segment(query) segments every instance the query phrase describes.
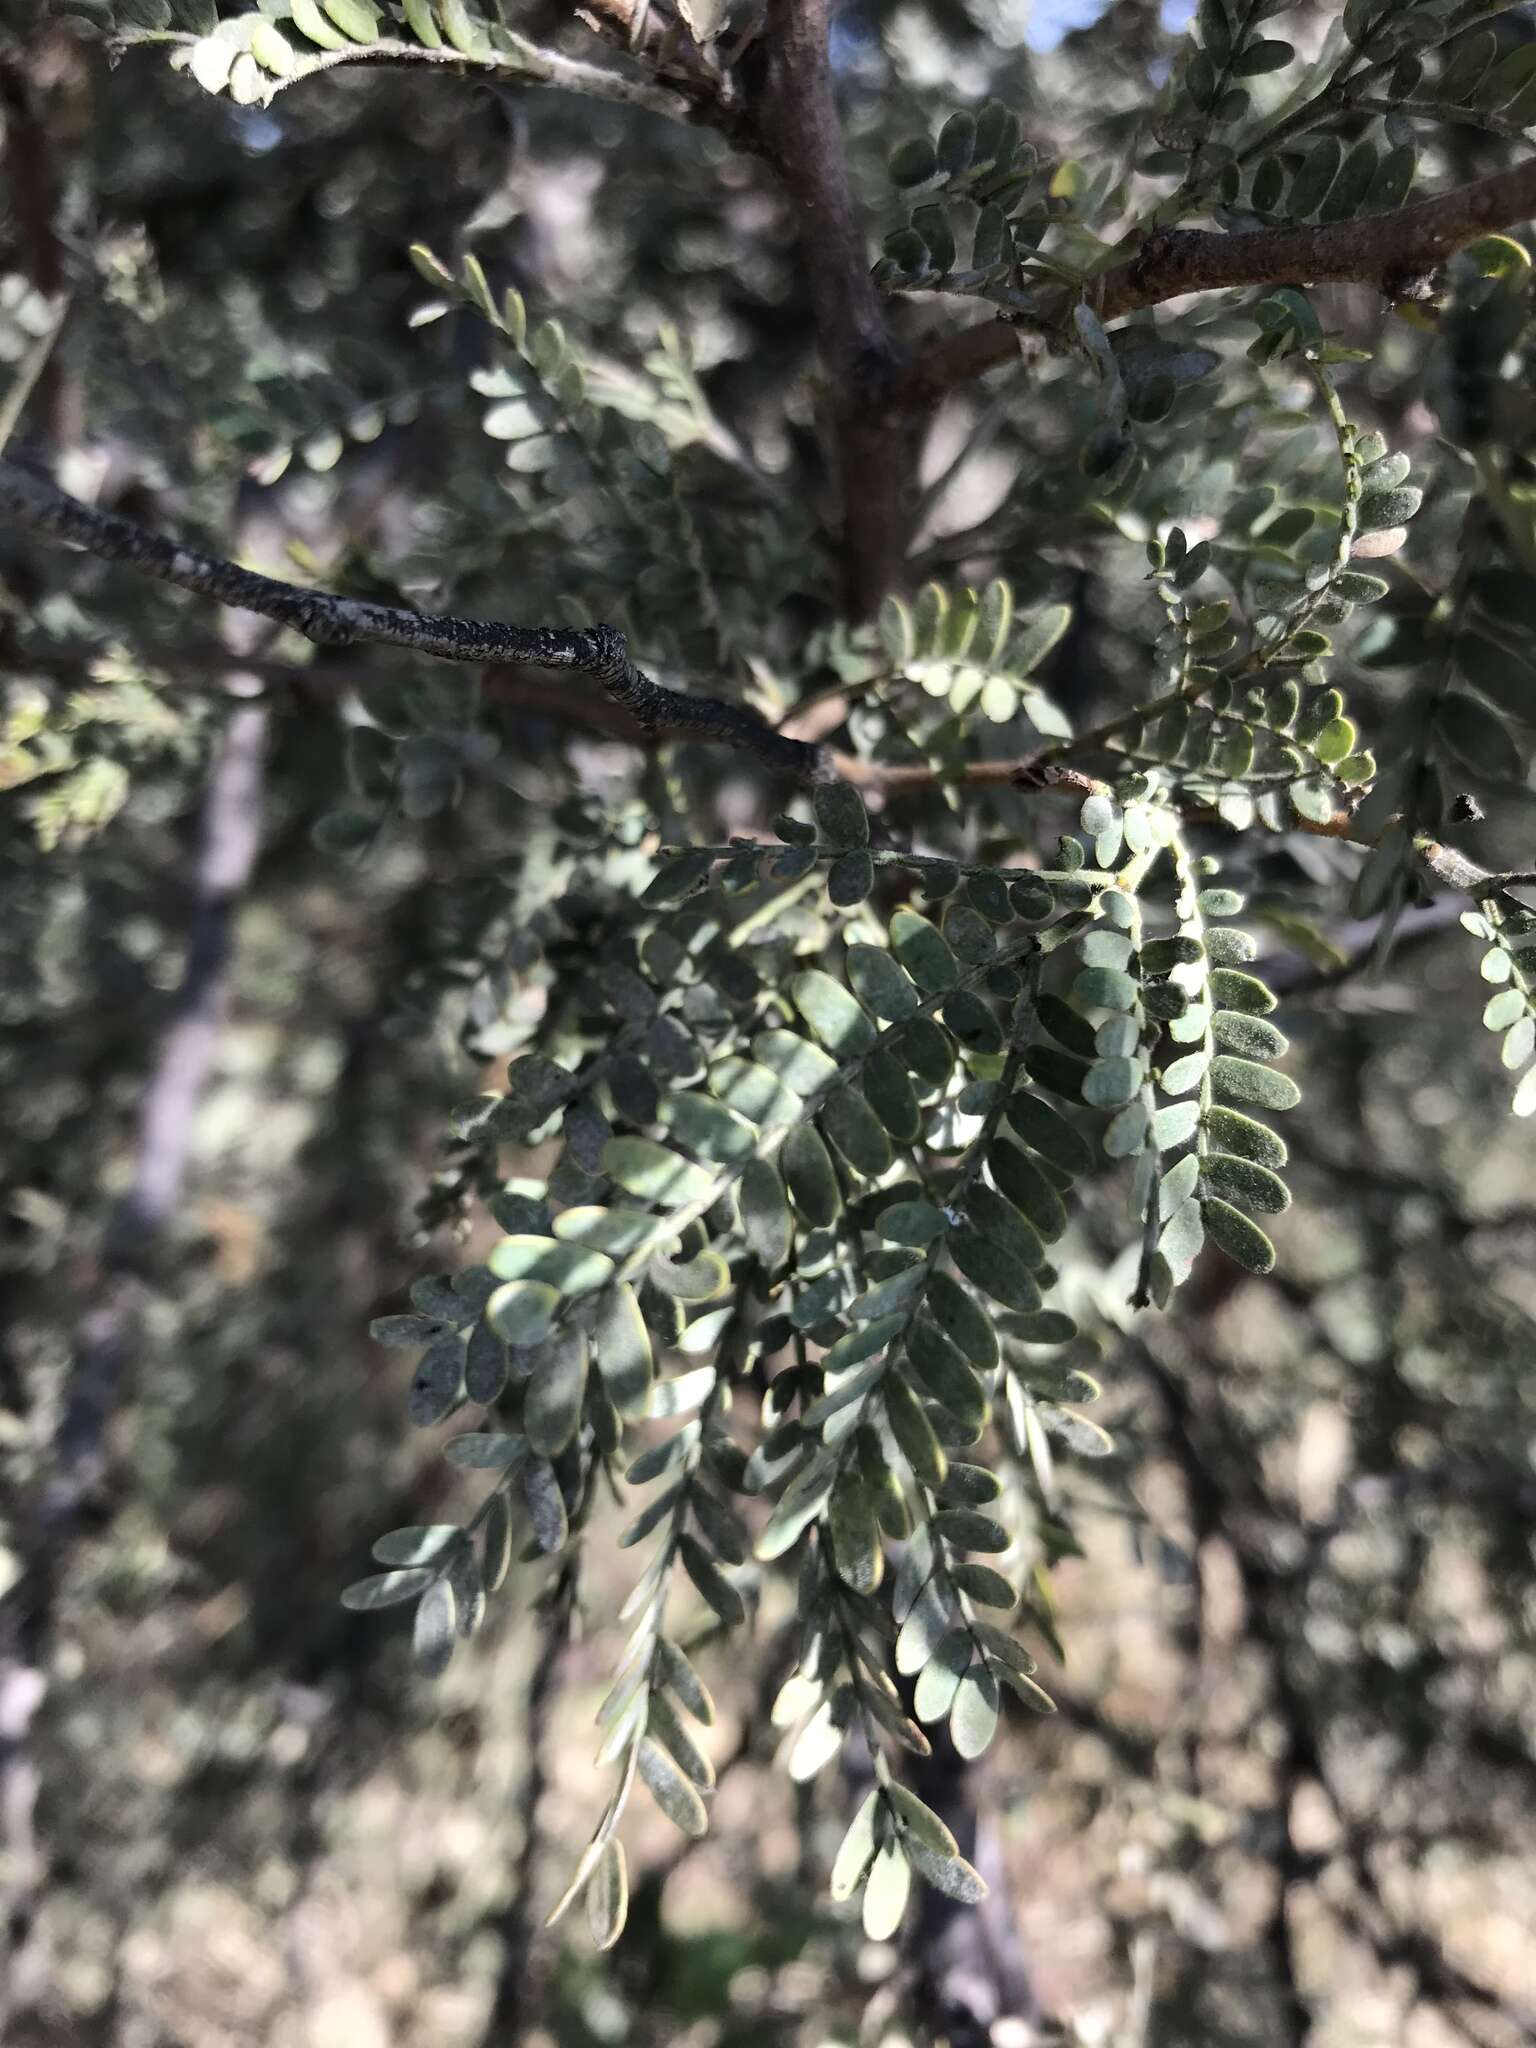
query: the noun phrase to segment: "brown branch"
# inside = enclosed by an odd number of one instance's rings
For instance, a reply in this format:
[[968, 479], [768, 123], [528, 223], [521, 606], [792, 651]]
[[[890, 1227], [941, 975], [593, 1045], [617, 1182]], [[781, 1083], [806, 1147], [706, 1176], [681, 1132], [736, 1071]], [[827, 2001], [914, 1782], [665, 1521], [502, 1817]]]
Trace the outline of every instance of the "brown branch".
[[958, 1754], [946, 1731], [937, 1731], [933, 1755], [912, 1761], [910, 1787], [946, 1825], [989, 1889], [979, 1904], [964, 1904], [924, 1885], [912, 1942], [911, 2000], [925, 2039], [945, 2041], [952, 2048], [984, 2048], [1011, 2028], [1026, 2029], [1030, 2039], [1044, 2014], [1033, 1980], [997, 1813], [970, 1764]]
[[324, 647], [375, 641], [451, 661], [524, 665], [590, 675], [648, 739], [691, 738], [721, 743], [753, 753], [766, 767], [808, 783], [837, 778], [827, 751], [777, 734], [752, 711], [713, 699], [696, 698], [656, 683], [636, 666], [619, 629], [605, 625], [570, 630], [525, 627], [377, 604], [289, 584], [183, 546], [119, 515], [85, 505], [12, 462], [0, 460], [0, 506], [22, 526], [72, 543], [105, 560], [122, 562], [157, 580], [275, 620]]
[[827, 379], [841, 511], [845, 605], [853, 621], [871, 615], [884, 595], [902, 583], [909, 530], [912, 441], [892, 422], [887, 397], [897, 366], [881, 296], [871, 277], [868, 253], [852, 190], [835, 97], [828, 43], [832, 0], [768, 0], [764, 79], [754, 106], [758, 144], [784, 183], [797, 214], [811, 305]]
[[891, 392], [891, 405], [898, 410], [925, 411], [937, 404], [950, 390], [1020, 360], [1024, 342], [1033, 330], [1004, 319], [987, 320], [945, 337], [916, 359]]
[[[1392, 296], [1405, 281], [1434, 272], [1459, 249], [1485, 234], [1536, 218], [1536, 163], [1535, 159], [1393, 213], [1313, 227], [1278, 227], [1231, 235], [1198, 230], [1155, 230], [1134, 254], [1083, 285], [1083, 292], [1105, 322], [1189, 294], [1239, 287], [1354, 282], [1373, 283]], [[893, 409], [919, 409], [932, 405], [948, 390], [1018, 357], [1023, 334], [1010, 320], [1000, 320], [971, 327], [936, 344], [898, 379], [889, 395]], [[1066, 313], [1069, 301], [1051, 292], [1041, 296], [1040, 321], [1055, 325]]]
[[[846, 611], [855, 620], [871, 615], [886, 592], [901, 585], [911, 522], [912, 432], [894, 422], [886, 395], [898, 368], [879, 291], [873, 282], [842, 140], [829, 53], [830, 0], [767, 0], [767, 23], [750, 54], [761, 75], [751, 100], [739, 99], [735, 73], [723, 77], [686, 58], [689, 47], [670, 18], [642, 28], [638, 44], [660, 84], [582, 62], [517, 38], [515, 50], [475, 56], [388, 39], [298, 58], [287, 76], [264, 80], [265, 99], [317, 72], [362, 62], [431, 64], [579, 91], [678, 119], [712, 125], [738, 147], [755, 149], [780, 177], [796, 212], [812, 310], [829, 390], [830, 425], [842, 519], [842, 563]], [[630, 41], [631, 12], [618, 0], [596, 0], [584, 17], [595, 31], [611, 23]], [[196, 38], [173, 31], [127, 39], [191, 44]]]

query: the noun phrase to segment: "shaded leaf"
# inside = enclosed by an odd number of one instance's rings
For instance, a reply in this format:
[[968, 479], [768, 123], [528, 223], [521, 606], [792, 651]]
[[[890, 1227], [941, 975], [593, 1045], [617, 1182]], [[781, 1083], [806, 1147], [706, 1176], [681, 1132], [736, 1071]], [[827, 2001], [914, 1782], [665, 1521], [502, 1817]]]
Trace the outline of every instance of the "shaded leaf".
[[580, 1331], [562, 1331], [530, 1378], [524, 1402], [524, 1424], [528, 1443], [535, 1452], [553, 1458], [573, 1439], [580, 1416], [586, 1385], [588, 1362], [586, 1335]]
[[880, 948], [862, 944], [848, 946], [846, 957], [850, 983], [860, 999], [875, 1015], [889, 1022], [900, 1022], [918, 1008], [920, 999], [912, 981], [892, 954]]
[[715, 1175], [655, 1141], [633, 1136], [611, 1138], [603, 1148], [603, 1170], [630, 1193], [673, 1209], [708, 1198], [715, 1186]]
[[697, 1839], [707, 1833], [707, 1814], [699, 1793], [683, 1774], [669, 1754], [648, 1735], [640, 1742], [637, 1759], [638, 1773], [662, 1811], [684, 1834]]
[[844, 782], [819, 785], [813, 792], [812, 806], [820, 836], [828, 845], [840, 848], [861, 848], [869, 843], [869, 820], [864, 804], [856, 789]]
[[539, 1548], [548, 1555], [562, 1549], [568, 1537], [568, 1521], [563, 1495], [552, 1466], [542, 1457], [529, 1457], [521, 1467], [522, 1490], [531, 1528]]

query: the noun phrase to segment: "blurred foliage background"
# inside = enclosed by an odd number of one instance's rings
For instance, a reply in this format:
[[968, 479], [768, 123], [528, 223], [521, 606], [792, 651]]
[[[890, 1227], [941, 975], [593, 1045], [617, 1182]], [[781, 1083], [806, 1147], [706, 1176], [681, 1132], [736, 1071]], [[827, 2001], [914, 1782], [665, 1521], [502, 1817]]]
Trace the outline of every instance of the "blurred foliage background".
[[[0, 801], [0, 1597], [0, 1893], [5, 1913], [0, 2025], [17, 2048], [386, 2048], [917, 2041], [938, 1931], [902, 1962], [823, 1897], [846, 1802], [772, 1769], [784, 1589], [765, 1594], [757, 1654], [712, 1667], [721, 1783], [711, 1838], [694, 1848], [644, 1814], [630, 1934], [609, 1958], [541, 1920], [593, 1818], [590, 1713], [607, 1680], [601, 1628], [550, 1665], [528, 1567], [438, 1687], [413, 1674], [401, 1633], [336, 1605], [379, 1525], [455, 1513], [438, 1437], [402, 1424], [403, 1367], [365, 1335], [462, 1224], [431, 1200], [448, 1110], [498, 1069], [537, 993], [473, 883], [519, 847], [527, 918], [555, 872], [536, 820], [575, 787], [624, 791], [638, 770], [624, 748], [569, 736], [552, 702], [514, 706], [487, 773], [352, 864], [319, 857], [311, 836], [348, 774], [331, 664], [275, 675], [256, 623], [8, 539], [0, 547], [0, 658], [14, 745], [48, 702], [49, 769]], [[1129, 1317], [1123, 1262], [1100, 1286], [1113, 1457], [1076, 1485], [1077, 1541], [1035, 1632], [1059, 1715], [1006, 1731], [971, 1794], [999, 1823], [1010, 1969], [1041, 2016], [995, 2042], [1511, 2045], [1536, 2034], [1536, 1265], [1530, 1138], [1476, 1029], [1482, 997], [1454, 922], [1422, 914], [1374, 979], [1355, 929], [1298, 930], [1260, 874], [1254, 904], [1284, 947], [1288, 1024], [1308, 1080], [1275, 1275], [1200, 1269], [1172, 1321]], [[345, 71], [248, 108], [210, 97], [143, 51], [109, 63], [90, 5], [0, 7], [3, 354], [19, 362], [65, 276], [89, 272], [27, 417], [62, 481], [266, 562], [314, 565], [330, 585], [522, 619], [647, 605], [655, 639], [672, 600], [638, 532], [573, 531], [557, 483], [505, 489], [475, 322], [457, 314], [420, 327], [408, 243], [478, 254], [621, 378], [646, 363], [652, 412], [698, 379], [729, 442], [691, 448], [714, 516], [679, 542], [707, 556], [718, 610], [677, 618], [674, 659], [706, 663], [749, 638], [763, 675], [829, 617], [829, 573], [810, 545], [817, 491], [804, 286], [784, 205], [761, 171], [712, 135], [620, 107], [429, 72]], [[885, 151], [944, 104], [1003, 96], [1045, 154], [1121, 143], [1167, 63], [1179, 10], [998, 0], [865, 0], [839, 17], [836, 51], [858, 172], [877, 196]], [[1048, 676], [1070, 713], [1139, 689], [1154, 625], [1113, 606], [1097, 555], [1052, 549], [1050, 458], [1072, 434], [1069, 374], [1044, 361], [1020, 381], [953, 399], [930, 429], [920, 567], [956, 562], [989, 519], [988, 558], [1029, 597], [1069, 585], [1077, 616]], [[1369, 415], [1410, 450], [1430, 439], [1422, 334], [1396, 326], [1368, 370]], [[610, 1612], [625, 1592], [624, 1555], [595, 1543], [587, 1568]], [[1485, 137], [1446, 128], [1432, 146], [1468, 174], [1489, 162]], [[729, 766], [718, 801], [739, 822], [762, 814], [752, 774]], [[1330, 316], [1374, 334], [1375, 293], [1338, 288]], [[758, 518], [738, 452], [801, 517]], [[538, 41], [584, 39], [556, 7], [517, 8]], [[1529, 843], [1529, 802], [1510, 796], [1505, 850]], [[1392, 678], [1361, 674], [1362, 703], [1390, 709]]]

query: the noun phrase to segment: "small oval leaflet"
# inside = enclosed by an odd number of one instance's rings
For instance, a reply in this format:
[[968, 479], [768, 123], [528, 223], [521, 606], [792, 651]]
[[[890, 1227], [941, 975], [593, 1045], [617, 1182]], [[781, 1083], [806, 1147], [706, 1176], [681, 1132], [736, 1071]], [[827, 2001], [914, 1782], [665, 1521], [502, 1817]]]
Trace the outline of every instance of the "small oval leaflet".
[[812, 969], [798, 976], [791, 985], [790, 996], [813, 1033], [836, 1059], [845, 1060], [873, 1048], [876, 1041], [876, 1029], [853, 995], [821, 969]]
[[413, 1653], [419, 1669], [429, 1678], [437, 1678], [447, 1667], [456, 1644], [456, 1611], [454, 1593], [447, 1579], [442, 1577], [430, 1585], [417, 1605], [413, 1630]]
[[1126, 1056], [1097, 1060], [1089, 1069], [1082, 1083], [1083, 1099], [1097, 1107], [1112, 1108], [1127, 1103], [1142, 1083], [1143, 1071], [1138, 1060]]
[[487, 1304], [485, 1315], [498, 1336], [506, 1343], [517, 1346], [537, 1345], [548, 1335], [561, 1302], [561, 1296], [555, 1287], [540, 1281], [514, 1280], [497, 1289]]
[[959, 1352], [933, 1324], [920, 1317], [911, 1324], [907, 1340], [907, 1357], [920, 1384], [941, 1406], [965, 1425], [980, 1430], [986, 1419], [989, 1407], [982, 1386]]
[[958, 1755], [968, 1760], [976, 1759], [989, 1747], [997, 1728], [1000, 1713], [998, 1681], [979, 1659], [961, 1676], [949, 1716], [950, 1735]]
[[341, 1604], [352, 1611], [369, 1611], [403, 1602], [413, 1598], [431, 1583], [433, 1572], [425, 1567], [414, 1567], [371, 1575], [349, 1585], [341, 1594]]
[[820, 834], [827, 844], [840, 849], [867, 847], [869, 839], [869, 820], [863, 801], [851, 785], [839, 782], [817, 787], [813, 794], [813, 811]]
[[880, 1211], [878, 1227], [881, 1236], [897, 1243], [925, 1247], [943, 1234], [948, 1226], [944, 1214], [926, 1200], [895, 1202]]
[[947, 1243], [951, 1258], [965, 1278], [1003, 1306], [1029, 1312], [1042, 1306], [1039, 1288], [1015, 1256], [979, 1231], [961, 1230], [952, 1233]]
[[563, 1548], [569, 1532], [564, 1498], [552, 1466], [543, 1457], [531, 1457], [523, 1462], [521, 1469], [522, 1491], [530, 1525], [539, 1548], [548, 1555]]
[[441, 1523], [426, 1525], [409, 1525], [380, 1536], [373, 1545], [372, 1554], [379, 1563], [395, 1566], [417, 1566], [441, 1559], [460, 1539], [461, 1532], [456, 1524]]
[[942, 992], [955, 986], [959, 978], [959, 965], [943, 936], [929, 921], [915, 912], [903, 909], [893, 915], [890, 927], [891, 946], [896, 958], [920, 989], [929, 994]]
[[1283, 1168], [1288, 1160], [1288, 1149], [1278, 1134], [1248, 1115], [1229, 1107], [1214, 1106], [1206, 1112], [1203, 1121], [1213, 1140], [1226, 1151], [1276, 1170]]
[[1237, 1263], [1253, 1273], [1263, 1274], [1273, 1270], [1276, 1255], [1273, 1243], [1263, 1231], [1238, 1209], [1222, 1199], [1210, 1197], [1202, 1202], [1202, 1214], [1207, 1234]]
[[866, 1886], [863, 1911], [863, 1928], [868, 1939], [877, 1942], [887, 1941], [894, 1935], [904, 1916], [910, 1890], [910, 1867], [898, 1844], [892, 1839], [886, 1843], [874, 1860]]
[[1255, 1161], [1220, 1152], [1207, 1154], [1200, 1168], [1206, 1188], [1226, 1199], [1265, 1213], [1281, 1213], [1289, 1206], [1290, 1196], [1284, 1182], [1269, 1168]]
[[500, 1279], [541, 1281], [569, 1296], [589, 1293], [606, 1284], [614, 1275], [613, 1261], [604, 1254], [573, 1243], [540, 1236], [518, 1234], [501, 1239], [486, 1255], [490, 1271]]
[[442, 1420], [458, 1406], [462, 1395], [465, 1352], [464, 1344], [457, 1336], [449, 1335], [434, 1343], [418, 1363], [408, 1394], [407, 1411], [411, 1421], [419, 1427], [430, 1426]]
[[476, 1470], [504, 1470], [522, 1457], [526, 1447], [524, 1437], [500, 1432], [472, 1432], [453, 1439], [445, 1448], [445, 1456], [449, 1462], [463, 1469]]
[[715, 1175], [656, 1142], [638, 1137], [624, 1136], [608, 1140], [603, 1153], [604, 1170], [629, 1192], [672, 1209], [708, 1198], [715, 1185]]
[[893, 955], [881, 948], [863, 944], [853, 944], [848, 947], [846, 957], [850, 982], [863, 1003], [886, 1022], [897, 1022], [911, 1015], [919, 1006], [920, 999], [912, 981]]
[[961, 1677], [971, 1664], [972, 1640], [968, 1629], [959, 1626], [946, 1635], [922, 1669], [913, 1694], [914, 1710], [919, 1721], [926, 1725], [932, 1725], [946, 1718], [951, 1710]]
[[588, 1354], [586, 1335], [579, 1331], [563, 1331], [529, 1381], [524, 1404], [524, 1422], [529, 1446], [536, 1452], [552, 1458], [564, 1449], [576, 1432], [587, 1380]]
[[852, 1897], [864, 1882], [876, 1853], [876, 1823], [880, 1806], [880, 1793], [878, 1788], [869, 1791], [857, 1810], [843, 1838], [833, 1864], [829, 1888], [834, 1901], [844, 1901]]
[[871, 894], [874, 884], [874, 868], [870, 855], [861, 848], [841, 854], [832, 864], [828, 873], [828, 899], [834, 906], [847, 908], [861, 903]]
[[892, 1148], [884, 1128], [862, 1096], [847, 1088], [836, 1091], [828, 1098], [820, 1119], [822, 1131], [854, 1172], [870, 1179], [878, 1179], [892, 1164]]
[[957, 1588], [985, 1606], [1009, 1609], [1017, 1603], [1014, 1590], [1005, 1578], [993, 1568], [973, 1561], [968, 1561], [952, 1567], [951, 1577]]
[[1254, 1061], [1227, 1054], [1219, 1054], [1212, 1060], [1210, 1069], [1212, 1085], [1222, 1103], [1250, 1103], [1275, 1111], [1283, 1111], [1294, 1107], [1300, 1100], [1300, 1090], [1290, 1078]]

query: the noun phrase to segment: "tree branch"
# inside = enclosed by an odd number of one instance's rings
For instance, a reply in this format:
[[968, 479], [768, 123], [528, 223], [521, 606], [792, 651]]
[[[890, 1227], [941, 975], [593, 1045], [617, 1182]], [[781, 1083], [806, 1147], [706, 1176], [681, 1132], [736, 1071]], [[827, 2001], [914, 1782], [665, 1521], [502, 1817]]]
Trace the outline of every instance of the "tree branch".
[[[683, 121], [694, 119], [693, 105], [679, 92], [542, 47], [505, 29], [512, 46], [505, 51], [486, 46], [484, 54], [468, 54], [451, 47], [431, 48], [417, 42], [382, 37], [371, 43], [353, 43], [342, 49], [301, 54], [296, 48], [292, 66], [282, 75], [263, 73], [262, 104], [269, 104], [275, 95], [318, 73], [359, 63], [444, 66], [468, 73], [489, 73], [510, 84], [541, 85], [574, 92]], [[195, 46], [202, 38], [187, 32], [165, 31], [125, 37], [128, 46], [150, 42]]]
[[[750, 753], [772, 771], [809, 784], [844, 780], [887, 797], [919, 792], [941, 784], [1088, 795], [1099, 783], [1060, 758], [1071, 747], [1081, 748], [1105, 728], [1033, 757], [968, 763], [952, 776], [925, 763], [875, 763], [777, 731], [746, 707], [687, 694], [656, 683], [634, 664], [624, 634], [610, 625], [579, 629], [534, 628], [377, 604], [289, 584], [178, 544], [120, 515], [85, 505], [15, 463], [0, 458], [0, 507], [26, 528], [68, 541], [105, 560], [122, 562], [153, 578], [275, 620], [323, 647], [368, 642], [399, 646], [443, 660], [582, 673], [599, 682], [606, 701], [582, 707], [581, 722], [644, 744], [680, 738], [722, 744]], [[1493, 872], [1431, 838], [1415, 838], [1419, 863], [1446, 887], [1476, 898], [1536, 883], [1536, 871]], [[1355, 843], [1346, 810], [1323, 822], [1298, 819], [1296, 829]], [[558, 696], [536, 694], [531, 708], [568, 719], [571, 707]]]
[[886, 397], [898, 367], [880, 294], [871, 277], [868, 252], [852, 191], [836, 103], [829, 51], [830, 0], [768, 0], [764, 78], [755, 106], [757, 141], [783, 181], [797, 213], [812, 310], [830, 390], [831, 425], [843, 521], [843, 563], [846, 610], [853, 621], [872, 615], [884, 594], [901, 584], [908, 536], [912, 442], [893, 425]]
[[[930, 764], [874, 763], [775, 730], [751, 710], [716, 699], [692, 696], [656, 683], [635, 665], [622, 632], [606, 624], [584, 629], [533, 628], [377, 604], [287, 583], [176, 543], [120, 515], [83, 504], [17, 464], [0, 458], [0, 508], [24, 528], [67, 541], [104, 560], [122, 562], [153, 578], [275, 620], [323, 647], [369, 642], [404, 647], [439, 659], [491, 665], [491, 692], [539, 712], [639, 745], [684, 738], [723, 744], [751, 753], [771, 770], [805, 784], [846, 780], [891, 796], [930, 788], [943, 778]], [[970, 763], [955, 779], [975, 786], [1054, 787], [1086, 794], [1098, 785], [1072, 768], [1011, 760]], [[529, 670], [573, 671], [596, 679], [604, 698], [573, 704], [569, 692], [538, 683]], [[259, 660], [250, 666], [271, 679], [306, 680], [304, 669]]]
[[73, 543], [106, 560], [122, 562], [158, 580], [276, 620], [324, 647], [372, 641], [451, 661], [527, 665], [590, 675], [647, 739], [694, 738], [742, 748], [776, 771], [806, 782], [834, 780], [837, 772], [826, 749], [782, 736], [747, 709], [713, 699], [692, 697], [654, 682], [633, 663], [624, 634], [608, 625], [566, 631], [428, 613], [334, 595], [283, 582], [176, 543], [119, 515], [87, 506], [16, 464], [0, 459], [0, 507], [24, 527]]
[[[1313, 227], [1279, 227], [1231, 235], [1198, 230], [1154, 230], [1135, 253], [1083, 285], [1082, 292], [1105, 322], [1184, 295], [1233, 287], [1368, 281], [1390, 294], [1400, 282], [1435, 271], [1458, 250], [1484, 234], [1526, 222], [1536, 215], [1536, 163], [1535, 159], [1393, 213]], [[936, 344], [898, 379], [889, 396], [894, 410], [928, 407], [951, 388], [1018, 357], [1022, 330], [1011, 321], [1000, 320], [971, 327]], [[1065, 317], [1070, 302], [1059, 294], [1042, 294], [1041, 320], [1050, 325]]]

